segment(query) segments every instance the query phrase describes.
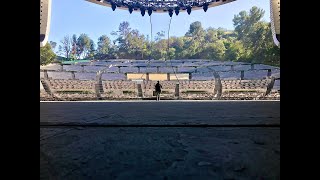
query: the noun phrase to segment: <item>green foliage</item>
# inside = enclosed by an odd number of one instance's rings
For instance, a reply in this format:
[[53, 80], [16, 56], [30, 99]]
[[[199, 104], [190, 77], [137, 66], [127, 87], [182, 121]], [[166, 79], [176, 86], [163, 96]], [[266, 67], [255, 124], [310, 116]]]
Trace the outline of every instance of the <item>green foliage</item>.
[[224, 58], [226, 49], [224, 44], [222, 40], [218, 40], [213, 43], [208, 43], [206, 47], [206, 52], [207, 52], [206, 54], [208, 59], [216, 60], [221, 61], [222, 61], [226, 58]]
[[256, 63], [261, 63], [280, 66], [280, 49], [273, 42], [271, 31], [270, 23], [261, 21], [265, 11], [256, 7], [252, 7], [248, 12], [242, 11], [234, 17], [233, 21], [234, 27], [233, 31], [227, 30], [221, 27], [204, 29], [199, 21], [191, 23], [188, 31], [181, 37], [170, 37], [168, 42], [165, 31], [158, 32], [152, 39], [140, 33], [138, 30], [130, 28], [130, 24], [126, 21], [119, 24], [118, 31], [114, 31], [110, 34], [116, 38], [112, 43], [110, 39], [107, 35], [103, 35], [98, 38], [97, 48], [93, 41], [85, 34], [81, 34], [78, 38], [74, 34], [71, 39], [69, 36], [64, 37], [59, 46], [60, 54], [68, 60], [85, 58], [90, 59], [99, 59], [97, 60], [124, 58], [129, 59], [154, 59], [158, 60], [175, 59], [192, 59], [196, 58], [223, 61], [238, 61]]
[[88, 51], [88, 55], [87, 58], [90, 59], [94, 59], [96, 53], [94, 41], [90, 39], [90, 47]]
[[50, 63], [54, 61], [56, 56], [54, 52], [52, 50], [50, 43], [47, 43], [45, 46], [40, 48], [40, 65], [45, 65]]
[[78, 57], [83, 58], [84, 58], [88, 57], [90, 50], [91, 44], [91, 40], [88, 36], [87, 34], [80, 34], [80, 36], [78, 37], [76, 45], [77, 45], [77, 49]]
[[243, 58], [247, 55], [245, 55], [245, 51], [243, 45], [241, 41], [236, 40], [230, 43], [228, 48], [227, 48], [225, 53], [225, 57], [227, 60], [238, 61], [242, 61], [246, 58]]
[[104, 35], [103, 35], [98, 38], [98, 42], [97, 53], [96, 58], [100, 59], [104, 59], [108, 57], [106, 56], [109, 52], [110, 50], [110, 40], [108, 36]]
[[76, 60], [74, 59], [78, 59], [80, 55], [79, 54], [78, 48], [77, 45], [77, 37], [74, 33], [72, 37], [72, 43], [71, 41], [72, 45], [71, 54], [71, 59]]
[[[261, 9], [254, 6], [251, 8], [249, 12], [242, 11], [237, 15], [235, 15], [233, 20], [235, 28], [235, 32], [238, 37], [237, 39], [243, 44], [244, 54], [239, 58], [240, 60], [255, 63], [262, 63], [279, 66], [280, 64], [280, 49], [273, 43], [270, 23], [265, 22], [261, 21], [261, 19], [265, 12]], [[230, 51], [230, 56], [232, 57], [231, 53]]]

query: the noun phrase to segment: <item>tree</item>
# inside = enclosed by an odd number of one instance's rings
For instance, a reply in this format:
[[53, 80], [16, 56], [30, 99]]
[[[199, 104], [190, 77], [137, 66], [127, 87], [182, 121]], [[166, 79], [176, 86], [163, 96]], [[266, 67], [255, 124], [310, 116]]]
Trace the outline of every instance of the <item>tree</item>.
[[168, 58], [170, 59], [174, 59], [175, 55], [175, 53], [176, 49], [174, 48], [169, 48], [168, 53]]
[[249, 62], [260, 63], [266, 63], [279, 64], [280, 60], [280, 49], [276, 47], [274, 43], [273, 43], [270, 25], [270, 23], [264, 22], [260, 20], [264, 16], [265, 11], [261, 9], [254, 6], [248, 12], [242, 11], [237, 15], [235, 15], [233, 20], [235, 28], [235, 31], [238, 37], [237, 39], [242, 42], [245, 53], [244, 53], [246, 57], [241, 57], [238, 59], [244, 59]]
[[225, 48], [223, 40], [218, 40], [212, 43], [209, 43], [205, 46], [204, 51], [205, 56], [201, 58], [203, 58], [210, 59], [218, 61], [224, 61], [225, 59], [225, 54], [226, 48]]
[[245, 12], [247, 11], [242, 11], [237, 15], [235, 15], [233, 21], [235, 29], [235, 33], [236, 32], [238, 36], [238, 40], [241, 40], [244, 44], [245, 47], [248, 48], [252, 47], [253, 45], [252, 43], [257, 40], [259, 40], [257, 38], [253, 38], [253, 34], [254, 35], [256, 31], [255, 26], [261, 19], [263, 16], [265, 12], [265, 11], [255, 6], [250, 9], [249, 13]]
[[272, 47], [267, 50], [267, 52], [268, 56], [264, 62], [266, 64], [276, 66], [280, 66], [280, 48], [277, 46], [273, 45]]
[[40, 65], [45, 65], [50, 63], [54, 61], [56, 56], [56, 55], [52, 50], [50, 43], [46, 43], [46, 45], [45, 46], [40, 48]]
[[87, 58], [88, 57], [90, 59], [94, 59], [94, 58], [96, 54], [95, 44], [93, 40], [90, 40], [90, 46], [88, 54]]
[[210, 27], [210, 29], [209, 27], [206, 31], [205, 40], [206, 43], [210, 43], [214, 42], [218, 40], [218, 31], [215, 29]]
[[91, 44], [91, 40], [88, 36], [88, 35], [83, 33], [82, 35], [81, 33], [77, 40], [77, 46], [79, 57], [79, 58], [83, 58], [87, 57], [88, 53], [89, 53]]
[[142, 59], [143, 57], [143, 53], [146, 49], [146, 40], [144, 36], [145, 35], [140, 34], [138, 30], [132, 30], [128, 35], [126, 39], [128, 51], [127, 51], [129, 56], [127, 57], [134, 59]]
[[99, 37], [98, 40], [97, 45], [98, 43], [97, 52], [96, 58], [97, 57], [99, 59], [104, 59], [108, 57], [108, 55], [110, 48], [110, 40], [108, 36], [104, 35], [103, 35]]
[[170, 45], [170, 47], [175, 49], [175, 57], [173, 58], [180, 59], [181, 59], [185, 58], [185, 54], [183, 53], [185, 48], [184, 49], [185, 44], [184, 39], [186, 38], [182, 37], [171, 37], [170, 40], [170, 42], [172, 42]]
[[119, 30], [115, 32], [114, 30], [110, 35], [117, 36], [115, 43], [117, 44], [118, 48], [118, 56], [121, 58], [127, 58], [128, 56], [128, 52], [129, 48], [128, 47], [128, 43], [127, 38], [130, 32], [131, 32], [131, 28], [129, 28], [129, 23], [125, 21], [121, 23], [120, 24], [118, 29]]
[[234, 16], [233, 22], [235, 29], [235, 33], [236, 31], [238, 35], [238, 39], [243, 41], [247, 43], [250, 43], [250, 39], [248, 39], [248, 34], [252, 33], [253, 29], [253, 26], [260, 21], [263, 16], [265, 12], [265, 11], [255, 6], [250, 9], [249, 13], [245, 12], [247, 11], [242, 11], [237, 15]]
[[118, 30], [118, 31], [114, 32], [116, 31], [111, 32], [111, 35], [116, 36], [117, 36], [116, 42], [120, 44], [117, 45], [121, 46], [125, 45], [125, 40], [130, 32], [131, 32], [131, 28], [129, 28], [129, 24], [130, 25], [128, 22], [124, 21], [125, 22], [120, 23]]
[[111, 41], [107, 35], [103, 35], [98, 38], [97, 49], [95, 49], [95, 43], [85, 34], [81, 34], [78, 38], [75, 34], [72, 38], [65, 37], [62, 41], [62, 46], [59, 45], [60, 53], [64, 55], [67, 59], [93, 58], [100, 59], [114, 59], [118, 58], [137, 59], [155, 59], [160, 60], [169, 59], [186, 59], [193, 58], [210, 59], [224, 61], [238, 61], [259, 63], [263, 63], [273, 65], [280, 65], [280, 48], [274, 45], [272, 37], [270, 23], [261, 21], [265, 11], [256, 7], [252, 7], [248, 12], [242, 11], [238, 14], [234, 16], [233, 22], [235, 30], [228, 30], [220, 27], [216, 28], [209, 27], [205, 31], [199, 21], [191, 23], [189, 28], [183, 37], [169, 37], [169, 44], [165, 36], [165, 31], [157, 32], [153, 42], [146, 36], [135, 29], [130, 28], [130, 24], [125, 21], [120, 23], [117, 31], [113, 31], [111, 35], [115, 36], [115, 40]]
[[128, 27], [130, 26], [129, 22], [125, 21], [121, 23], [120, 23], [118, 32], [121, 37], [124, 38], [131, 32], [131, 28]]
[[76, 34], [73, 34], [72, 39], [72, 46], [71, 55], [71, 59], [79, 59], [80, 55], [78, 52], [80, 51], [78, 51], [77, 42], [77, 38]]
[[271, 59], [273, 59], [274, 63], [278, 64], [277, 59], [280, 60], [280, 49], [276, 47], [277, 46], [273, 43], [271, 29], [271, 24], [269, 23], [264, 22], [260, 22], [255, 24], [254, 28], [255, 32], [254, 34], [251, 34], [251, 39], [255, 40], [252, 44], [252, 50], [254, 55], [252, 58], [252, 62], [257, 63], [262, 63], [267, 62]]
[[247, 61], [249, 52], [244, 50], [243, 44], [242, 42], [238, 40], [233, 40], [235, 41], [231, 42], [226, 50], [225, 55], [225, 59], [229, 61]]
[[110, 59], [118, 59], [119, 58], [118, 53], [118, 47], [114, 44], [111, 45], [107, 58], [108, 57]]
[[167, 49], [168, 47], [167, 40], [161, 39], [163, 40], [160, 40], [153, 45], [153, 49], [152, 52], [151, 57], [158, 60], [162, 60], [166, 59], [167, 55]]
[[197, 21], [192, 23], [191, 23], [188, 31], [185, 35], [185, 36], [190, 38], [186, 39], [188, 41], [185, 43], [186, 47], [184, 48], [186, 48], [188, 52], [188, 56], [191, 58], [199, 58], [205, 44], [205, 32], [203, 28], [202, 27], [201, 22]]
[[63, 45], [59, 45], [59, 54], [60, 54], [66, 58], [68, 60], [70, 60], [70, 56], [72, 48], [71, 44], [72, 45], [71, 41], [72, 43], [72, 40], [69, 35], [66, 36], [63, 38], [64, 39], [59, 42]]
[[187, 36], [197, 38], [204, 36], [205, 31], [204, 30], [202, 27], [201, 22], [197, 21], [192, 23], [191, 22], [188, 32], [184, 35]]
[[147, 38], [137, 30], [135, 29], [132, 30], [129, 26], [129, 23], [125, 21], [125, 22], [120, 23], [118, 30], [118, 31], [114, 32], [114, 30], [111, 34], [117, 37], [115, 41], [116, 46], [117, 44], [118, 53], [118, 57], [122, 58], [135, 59], [141, 59], [146, 58], [150, 54], [147, 47], [149, 46], [150, 48], [150, 45]]

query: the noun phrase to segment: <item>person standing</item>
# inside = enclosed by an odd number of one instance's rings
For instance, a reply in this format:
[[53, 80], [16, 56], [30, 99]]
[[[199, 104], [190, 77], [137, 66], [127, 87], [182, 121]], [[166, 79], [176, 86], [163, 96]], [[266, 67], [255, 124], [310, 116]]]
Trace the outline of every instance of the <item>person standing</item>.
[[158, 80], [156, 86], [155, 84], [155, 89], [157, 101], [160, 101], [160, 97], [162, 85], [159, 83], [159, 82]]

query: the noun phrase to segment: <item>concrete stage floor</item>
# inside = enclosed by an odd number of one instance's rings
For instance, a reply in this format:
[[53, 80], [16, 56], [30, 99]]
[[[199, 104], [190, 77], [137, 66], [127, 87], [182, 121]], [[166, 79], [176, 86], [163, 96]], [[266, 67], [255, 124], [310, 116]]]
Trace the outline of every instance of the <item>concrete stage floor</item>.
[[139, 101], [114, 101], [112, 102], [40, 102], [40, 179], [184, 179], [280, 179], [280, 101]]

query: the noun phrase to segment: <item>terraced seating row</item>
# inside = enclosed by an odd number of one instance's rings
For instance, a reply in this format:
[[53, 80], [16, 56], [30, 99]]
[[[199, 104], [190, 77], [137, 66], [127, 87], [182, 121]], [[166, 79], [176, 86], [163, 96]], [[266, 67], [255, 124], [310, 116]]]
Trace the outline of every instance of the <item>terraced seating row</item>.
[[94, 86], [96, 82], [92, 80], [87, 81], [85, 80], [72, 80], [54, 79], [49, 79], [48, 82], [49, 85], [52, 90], [94, 90]]
[[262, 79], [258, 80], [223, 80], [221, 81], [223, 90], [224, 89], [263, 89], [267, 88], [269, 81], [268, 79]]
[[[266, 78], [262, 80], [225, 80], [221, 81], [222, 83], [223, 90], [234, 89], [265, 89], [267, 86], [269, 82]], [[214, 89], [215, 85], [215, 81], [179, 81], [179, 86], [180, 90], [210, 90]], [[105, 81], [105, 89], [136, 89], [136, 84], [138, 83], [131, 81]], [[161, 81], [162, 89], [165, 90], [174, 90], [178, 81]], [[141, 84], [143, 90], [153, 90], [156, 83], [156, 81], [146, 81]]]
[[[213, 89], [214, 87], [214, 81], [191, 81], [186, 80], [182, 81], [161, 81], [162, 89], [175, 89], [177, 83], [179, 83], [179, 88], [182, 89]], [[158, 81], [147, 81], [149, 82], [142, 83], [142, 88], [147, 90], [154, 89], [154, 87], [157, 82]]]
[[69, 101], [86, 100], [96, 100], [97, 98], [96, 99], [96, 94], [92, 93], [88, 94], [76, 93], [69, 94], [61, 93], [55, 93], [55, 96], [59, 99], [57, 100], [63, 101], [67, 100]]
[[213, 99], [214, 95], [213, 93], [208, 92], [204, 92], [202, 93], [196, 93], [192, 94], [188, 93], [180, 93], [180, 99], [184, 99], [189, 100], [187, 99], [194, 100], [208, 100]]
[[222, 100], [252, 100], [257, 99], [257, 98], [262, 96], [263, 94], [263, 92], [224, 92], [221, 97]]
[[109, 90], [123, 90], [130, 89], [134, 89], [138, 88], [136, 86], [136, 82], [132, 81], [103, 81], [103, 85], [104, 89], [108, 91]]
[[[74, 80], [50, 79], [46, 81], [56, 97], [61, 100], [96, 100], [95, 87], [96, 81], [92, 80]], [[178, 81], [161, 81], [162, 89], [161, 97], [175, 98], [175, 92], [176, 84], [179, 83], [179, 94], [181, 99], [211, 99], [215, 97], [213, 93], [215, 86], [215, 81], [197, 81], [182, 80]], [[258, 80], [221, 80], [223, 91], [221, 99], [259, 99], [265, 91], [270, 79], [262, 79]], [[102, 81], [103, 89], [104, 90], [101, 94], [102, 98], [109, 99], [131, 99], [138, 98], [138, 82], [134, 81], [129, 81], [118, 80], [114, 81]], [[153, 97], [154, 86], [158, 81], [143, 81], [141, 85], [143, 97]], [[268, 99], [280, 99], [280, 94], [275, 91], [263, 98]], [[43, 99], [55, 99], [41, 91], [39, 96]]]
[[131, 93], [126, 93], [121, 92], [117, 93], [105, 93], [101, 94], [102, 99], [116, 100], [123, 99], [135, 99], [137, 98], [137, 94], [135, 92]]
[[180, 89], [183, 90], [195, 90], [204, 89], [209, 90], [214, 89], [215, 85], [215, 81], [180, 81]]

